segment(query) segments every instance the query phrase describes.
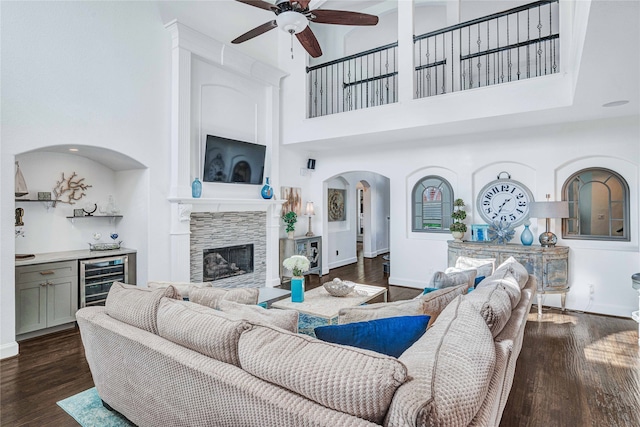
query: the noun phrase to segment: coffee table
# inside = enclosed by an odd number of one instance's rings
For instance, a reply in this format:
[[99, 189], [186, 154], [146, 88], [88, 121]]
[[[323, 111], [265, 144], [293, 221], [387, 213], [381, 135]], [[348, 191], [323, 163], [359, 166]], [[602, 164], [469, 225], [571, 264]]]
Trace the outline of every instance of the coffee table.
[[336, 297], [332, 296], [321, 286], [304, 293], [304, 302], [298, 303], [291, 302], [289, 298], [271, 303], [272, 308], [296, 310], [300, 313], [299, 328], [299, 332], [314, 336], [313, 327], [330, 324], [337, 324], [339, 309], [350, 307], [358, 306], [382, 295], [384, 302], [387, 302], [387, 288], [361, 284], [355, 284], [355, 292], [343, 297]]

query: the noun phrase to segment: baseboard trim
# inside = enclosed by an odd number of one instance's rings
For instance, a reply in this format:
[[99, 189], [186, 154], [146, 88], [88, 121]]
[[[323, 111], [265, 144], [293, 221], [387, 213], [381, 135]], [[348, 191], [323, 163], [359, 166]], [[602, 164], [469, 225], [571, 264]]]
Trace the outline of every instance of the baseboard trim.
[[409, 279], [399, 278], [394, 276], [390, 276], [387, 282], [391, 285], [401, 286], [411, 288], [422, 289], [426, 287], [426, 282], [422, 281], [418, 281]]
[[18, 342], [15, 341], [8, 343], [0, 346], [0, 359], [3, 359], [11, 357], [16, 356], [19, 354], [19, 347]]
[[354, 257], [347, 259], [333, 262], [328, 265], [329, 270], [332, 269], [355, 263], [357, 263], [357, 257]]

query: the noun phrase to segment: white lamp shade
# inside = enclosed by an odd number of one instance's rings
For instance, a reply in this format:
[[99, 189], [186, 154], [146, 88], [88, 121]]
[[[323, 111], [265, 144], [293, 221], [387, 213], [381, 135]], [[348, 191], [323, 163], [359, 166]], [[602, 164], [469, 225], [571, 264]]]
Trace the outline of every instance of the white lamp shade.
[[532, 202], [529, 207], [529, 216], [533, 218], [565, 218], [569, 217], [569, 207], [568, 202], [564, 201], [557, 202]]
[[308, 26], [309, 22], [305, 16], [298, 12], [289, 11], [285, 11], [276, 16], [276, 22], [278, 27], [284, 31], [288, 33], [292, 32], [295, 34], [299, 33], [304, 30]]
[[306, 209], [306, 215], [312, 216], [315, 215], [313, 202], [307, 202]]

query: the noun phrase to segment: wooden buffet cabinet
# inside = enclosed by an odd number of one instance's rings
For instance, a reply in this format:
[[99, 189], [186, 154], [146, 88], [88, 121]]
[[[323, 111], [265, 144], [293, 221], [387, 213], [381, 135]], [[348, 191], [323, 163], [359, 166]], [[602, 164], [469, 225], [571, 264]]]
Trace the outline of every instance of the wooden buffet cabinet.
[[565, 311], [566, 293], [570, 290], [568, 278], [568, 261], [569, 247], [563, 246], [546, 247], [536, 246], [527, 246], [516, 244], [506, 244], [502, 245], [482, 242], [462, 242], [448, 241], [448, 266], [454, 266], [457, 258], [461, 256], [476, 258], [495, 258], [497, 266], [511, 256], [524, 265], [528, 272], [537, 278], [537, 292], [538, 314], [542, 315], [542, 294], [561, 294], [561, 302], [562, 310]]

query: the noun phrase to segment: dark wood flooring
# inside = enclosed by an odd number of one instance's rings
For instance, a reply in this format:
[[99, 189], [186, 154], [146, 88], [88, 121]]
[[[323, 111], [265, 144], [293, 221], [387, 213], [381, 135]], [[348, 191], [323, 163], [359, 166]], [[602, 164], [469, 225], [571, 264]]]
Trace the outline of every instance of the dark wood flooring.
[[[640, 427], [640, 353], [638, 349], [637, 325], [634, 320], [574, 312], [563, 312], [545, 307], [542, 318], [538, 319], [534, 309], [530, 314], [510, 396], [502, 417], [501, 427], [528, 426], [542, 427], [565, 426]], [[20, 342], [20, 356], [0, 361], [0, 426], [78, 426], [76, 422], [56, 405], [57, 401], [92, 387], [93, 383], [77, 329]], [[388, 279], [382, 268], [382, 257], [363, 259], [361, 255], [358, 263], [332, 270], [329, 275], [320, 278], [313, 276], [308, 278], [307, 285], [309, 289], [335, 277], [373, 285], [388, 286]], [[416, 290], [389, 285], [389, 301], [412, 298], [420, 292]]]

